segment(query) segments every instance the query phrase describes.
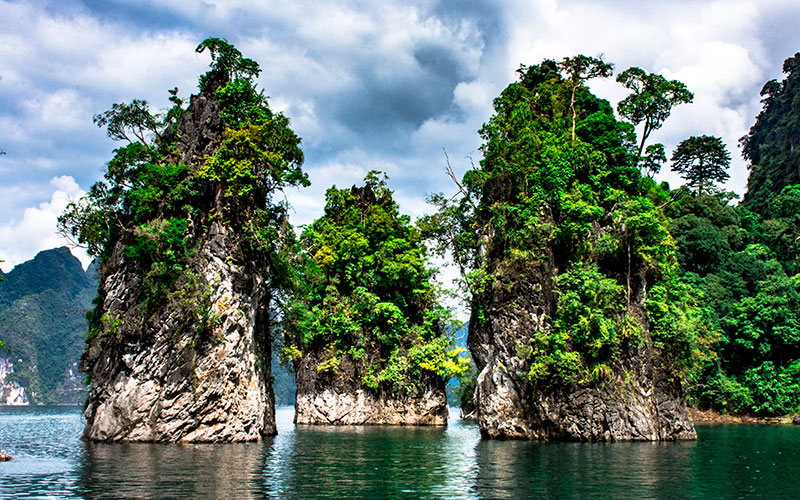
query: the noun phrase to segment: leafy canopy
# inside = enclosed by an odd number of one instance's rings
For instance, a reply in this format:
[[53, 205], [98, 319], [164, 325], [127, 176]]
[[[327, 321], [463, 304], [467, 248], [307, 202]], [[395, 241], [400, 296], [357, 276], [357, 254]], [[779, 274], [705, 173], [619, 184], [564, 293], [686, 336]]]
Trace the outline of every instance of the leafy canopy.
[[749, 209], [762, 215], [768, 215], [771, 200], [786, 186], [800, 184], [800, 118], [800, 108], [796, 105], [800, 95], [800, 53], [796, 53], [793, 57], [786, 59], [783, 65], [783, 71], [786, 76], [782, 81], [772, 80], [767, 82], [761, 90], [762, 108], [748, 134], [740, 139], [743, 157], [750, 162], [750, 172], [747, 189], [743, 202]]
[[212, 59], [210, 71], [200, 77], [199, 86], [201, 91], [208, 90], [215, 90], [218, 85], [241, 79], [245, 79], [252, 82], [253, 78], [258, 77], [261, 71], [259, 64], [250, 58], [245, 58], [239, 50], [222, 38], [210, 37], [202, 41], [196, 48], [196, 53], [201, 53], [208, 49]]
[[[441, 195], [430, 197], [440, 211], [420, 221], [425, 235], [431, 237], [439, 251], [449, 248], [465, 272], [466, 285], [472, 296], [471, 328], [489, 328], [491, 312], [485, 306], [507, 296], [507, 307], [518, 307], [514, 298], [533, 293], [523, 287], [531, 281], [553, 291], [555, 307], [527, 345], [520, 346], [518, 355], [531, 364], [526, 378], [536, 384], [572, 382], [586, 384], [601, 382], [617, 372], [622, 355], [644, 342], [644, 325], [649, 323], [650, 337], [664, 367], [683, 374], [693, 362], [695, 337], [703, 334], [689, 291], [678, 277], [674, 245], [662, 207], [668, 204], [668, 194], [638, 172], [633, 124], [617, 121], [608, 102], [593, 95], [584, 84], [585, 77], [610, 73], [610, 65], [589, 58], [577, 57], [564, 60], [575, 68], [547, 60], [538, 65], [520, 67], [520, 81], [510, 84], [494, 102], [495, 115], [481, 128], [483, 158], [479, 168], [470, 169], [459, 183], [460, 195], [451, 200]], [[646, 324], [633, 305], [635, 295], [646, 295]], [[652, 151], [654, 163], [664, 151]], [[542, 296], [543, 308], [549, 302]]]
[[711, 192], [716, 189], [715, 184], [725, 182], [729, 177], [727, 170], [730, 164], [730, 155], [721, 139], [713, 136], [702, 135], [704, 136], [693, 136], [679, 143], [672, 155], [672, 170], [681, 174], [691, 188], [699, 195]]
[[437, 292], [432, 282], [433, 270], [427, 266], [425, 250], [419, 235], [406, 215], [401, 215], [382, 174], [371, 171], [365, 179], [365, 186], [348, 189], [331, 188], [327, 191], [325, 213], [303, 232], [300, 238], [302, 264], [298, 294], [292, 305], [288, 323], [288, 344], [301, 353], [322, 353], [325, 360], [318, 371], [337, 371], [342, 358], [361, 361], [355, 375], [365, 387], [410, 388], [432, 376], [441, 378], [457, 375], [466, 370], [466, 362], [451, 346], [452, 342], [445, 329], [449, 314], [437, 304]]
[[628, 89], [632, 90], [631, 94], [617, 104], [618, 114], [635, 125], [644, 122], [644, 128], [638, 150], [639, 156], [643, 152], [645, 143], [651, 133], [661, 127], [666, 119], [670, 116], [672, 108], [679, 104], [692, 102], [694, 96], [683, 83], [676, 80], [668, 80], [661, 75], [646, 72], [639, 67], [632, 67], [617, 75], [617, 81], [621, 83]]
[[193, 282], [189, 265], [194, 256], [196, 244], [214, 219], [243, 235], [246, 249], [255, 260], [285, 266], [286, 258], [281, 256], [282, 241], [287, 232], [286, 203], [273, 200], [275, 193], [288, 186], [307, 186], [310, 182], [301, 168], [303, 160], [299, 137], [289, 128], [289, 120], [281, 114], [272, 112], [263, 91], [258, 91], [253, 78], [259, 74], [259, 65], [222, 39], [209, 37], [198, 46], [197, 52], [209, 51], [212, 57], [211, 70], [200, 78], [200, 90], [208, 99], [217, 101], [225, 131], [214, 154], [188, 165], [181, 162], [185, 140], [200, 140], [195, 137], [178, 137], [179, 133], [190, 134], [180, 127], [193, 108], [185, 109], [176, 88], [169, 91], [173, 108], [155, 115], [143, 100], [114, 104], [111, 109], [95, 117], [95, 124], [106, 127], [111, 138], [129, 143], [113, 151], [115, 156], [107, 163], [104, 180], [92, 186], [86, 196], [69, 204], [59, 221], [59, 231], [86, 245], [90, 254], [105, 260], [116, 245], [123, 245], [127, 256], [140, 262], [145, 270], [144, 298], [149, 305], [158, 306], [162, 298], [181, 277]]
[[572, 112], [572, 127], [571, 140], [575, 141], [575, 131], [577, 116], [577, 111], [575, 107], [575, 97], [578, 87], [584, 84], [587, 80], [599, 77], [605, 78], [613, 75], [613, 65], [603, 61], [601, 57], [593, 57], [582, 55], [564, 58], [558, 65], [559, 70], [565, 75], [567, 79], [572, 85], [572, 91], [570, 101], [570, 108]]
[[670, 228], [677, 242], [682, 275], [702, 299], [703, 316], [720, 337], [713, 349], [713, 355], [704, 362], [690, 393], [694, 404], [727, 412], [773, 415], [800, 411], [800, 387], [795, 377], [800, 367], [800, 295], [795, 236], [800, 233], [797, 208], [800, 187], [790, 186], [776, 197], [772, 217], [762, 219], [741, 206], [730, 206], [731, 193], [692, 194], [684, 188], [676, 192], [676, 208]]

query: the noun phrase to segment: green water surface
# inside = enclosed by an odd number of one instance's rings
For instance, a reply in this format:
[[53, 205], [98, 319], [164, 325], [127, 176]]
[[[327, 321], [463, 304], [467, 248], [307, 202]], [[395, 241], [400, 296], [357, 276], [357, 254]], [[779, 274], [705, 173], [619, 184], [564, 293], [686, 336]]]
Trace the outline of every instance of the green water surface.
[[217, 498], [362, 499], [399, 498], [550, 498], [569, 499], [800, 498], [800, 426], [699, 426], [697, 442], [663, 443], [541, 443], [510, 441], [482, 441], [476, 425], [453, 417], [446, 429], [411, 427], [345, 427], [293, 426], [291, 408], [278, 409], [279, 435], [260, 443], [216, 445], [87, 444], [78, 440], [83, 424], [79, 408], [63, 407], [5, 408], [0, 408], [0, 446], [16, 457], [12, 462], [0, 463], [0, 498]]

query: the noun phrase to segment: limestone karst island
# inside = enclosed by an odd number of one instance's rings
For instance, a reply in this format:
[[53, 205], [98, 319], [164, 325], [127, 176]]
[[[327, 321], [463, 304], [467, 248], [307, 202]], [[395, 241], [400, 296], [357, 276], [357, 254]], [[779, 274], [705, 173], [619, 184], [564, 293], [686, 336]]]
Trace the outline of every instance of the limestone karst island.
[[[301, 140], [284, 114], [274, 110], [256, 80], [263, 68], [223, 38], [206, 38], [195, 50], [211, 57], [210, 69], [199, 77], [198, 92], [186, 98], [179, 88], [167, 89], [171, 108], [157, 112], [141, 98], [118, 103], [93, 118], [116, 144], [101, 179], [59, 217], [59, 232], [87, 248], [95, 263], [85, 272], [65, 248], [48, 251], [6, 273], [0, 287], [0, 337], [11, 353], [0, 361], [4, 403], [83, 404], [79, 433], [88, 454], [111, 453], [96, 442], [193, 443], [267, 442], [280, 454], [281, 405], [293, 405], [291, 428], [299, 447], [305, 431], [316, 446], [341, 438], [328, 452], [334, 456], [364, 445], [378, 449], [416, 438], [418, 456], [439, 436], [475, 428], [474, 455], [525, 476], [519, 458], [507, 458], [499, 440], [604, 442], [697, 440], [695, 423], [710, 420], [788, 423], [800, 413], [800, 158], [795, 147], [800, 135], [800, 53], [786, 60], [783, 79], [765, 83], [761, 112], [740, 145], [750, 173], [743, 198], [720, 187], [728, 177], [733, 147], [712, 134], [687, 137], [671, 153], [650, 138], [677, 109], [692, 106], [694, 95], [685, 83], [635, 67], [619, 70], [601, 57], [581, 55], [520, 65], [516, 78], [493, 101], [494, 113], [480, 130], [480, 158], [462, 167], [443, 155], [439, 168], [452, 184], [449, 193], [428, 193], [428, 214], [415, 219], [403, 212], [387, 175], [363, 165], [368, 174], [357, 185], [325, 186], [324, 213], [311, 224], [293, 228], [285, 191], [309, 187]], [[599, 78], [617, 84], [625, 96], [615, 107], [588, 87]], [[653, 178], [663, 168], [672, 168], [686, 183], [676, 188]], [[265, 455], [239, 457], [242, 469], [260, 470]], [[437, 265], [457, 270], [460, 278], [452, 287], [442, 281]], [[691, 448], [675, 448], [676, 462]], [[50, 311], [79, 311], [62, 317]]]

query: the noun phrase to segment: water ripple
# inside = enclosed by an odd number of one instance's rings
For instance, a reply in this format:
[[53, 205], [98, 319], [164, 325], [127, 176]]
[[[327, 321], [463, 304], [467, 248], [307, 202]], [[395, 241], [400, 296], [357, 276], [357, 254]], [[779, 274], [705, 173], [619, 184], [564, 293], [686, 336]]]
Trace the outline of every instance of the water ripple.
[[181, 499], [222, 498], [340, 499], [409, 498], [487, 499], [522, 498], [627, 498], [639, 500], [654, 498], [796, 498], [800, 487], [800, 427], [700, 427], [698, 442], [587, 444], [481, 440], [476, 424], [453, 418], [447, 428], [361, 426], [357, 427], [294, 426], [292, 408], [277, 409], [279, 435], [259, 443], [216, 445], [90, 444], [78, 440], [83, 424], [79, 409], [63, 407], [0, 408], [0, 445], [16, 457], [12, 462], [0, 464], [0, 498], [48, 499], [81, 498]]

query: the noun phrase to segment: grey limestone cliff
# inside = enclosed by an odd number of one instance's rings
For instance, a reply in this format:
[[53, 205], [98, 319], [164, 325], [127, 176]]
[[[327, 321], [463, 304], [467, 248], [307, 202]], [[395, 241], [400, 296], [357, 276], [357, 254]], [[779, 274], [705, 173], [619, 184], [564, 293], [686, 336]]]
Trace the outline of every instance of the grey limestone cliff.
[[343, 359], [336, 374], [317, 371], [320, 361], [314, 354], [305, 357], [296, 364], [297, 395], [295, 405], [295, 423], [303, 424], [361, 425], [365, 424], [408, 425], [424, 425], [443, 426], [447, 424], [448, 410], [443, 380], [430, 377], [426, 384], [421, 384], [410, 391], [382, 388], [373, 390], [362, 385], [358, 373], [363, 364], [349, 359]]
[[[240, 235], [219, 217], [212, 220], [206, 214], [224, 212], [226, 200], [217, 192], [189, 223], [194, 229], [194, 249], [182, 275], [163, 299], [149, 306], [143, 299], [146, 270], [138, 260], [128, 257], [125, 238], [118, 240], [101, 266], [97, 316], [102, 317], [100, 331], [89, 337], [79, 368], [91, 375], [91, 387], [85, 410], [84, 439], [105, 441], [202, 442], [254, 441], [276, 432], [270, 365], [268, 268], [247, 255]], [[171, 160], [196, 169], [206, 156], [217, 150], [224, 128], [218, 103], [208, 94], [193, 96], [190, 106], [178, 125], [177, 157]]]
[[[531, 384], [527, 376], [532, 362], [520, 353], [520, 346], [529, 345], [532, 338], [539, 332], [550, 327], [549, 321], [554, 315], [553, 267], [545, 264], [529, 274], [529, 279], [522, 281], [499, 270], [493, 287], [478, 298], [485, 307], [486, 321], [471, 320], [468, 343], [479, 372], [474, 396], [481, 433], [486, 438], [513, 439], [597, 441], [645, 440], [652, 441], [697, 439], [694, 427], [688, 413], [680, 378], [667, 369], [660, 368], [658, 356], [647, 338], [641, 343], [626, 350], [614, 361], [611, 376], [601, 382], [542, 385]], [[644, 301], [643, 293], [638, 293], [638, 305]]]

